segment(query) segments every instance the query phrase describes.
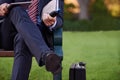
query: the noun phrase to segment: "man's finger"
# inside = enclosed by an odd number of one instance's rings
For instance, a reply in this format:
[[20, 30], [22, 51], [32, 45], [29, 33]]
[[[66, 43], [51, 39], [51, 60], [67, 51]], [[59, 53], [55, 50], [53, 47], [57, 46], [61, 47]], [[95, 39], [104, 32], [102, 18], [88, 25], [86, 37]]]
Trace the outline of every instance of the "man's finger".
[[8, 11], [7, 5], [9, 4], [5, 3], [3, 4], [1, 4], [0, 7], [0, 16], [4, 16]]

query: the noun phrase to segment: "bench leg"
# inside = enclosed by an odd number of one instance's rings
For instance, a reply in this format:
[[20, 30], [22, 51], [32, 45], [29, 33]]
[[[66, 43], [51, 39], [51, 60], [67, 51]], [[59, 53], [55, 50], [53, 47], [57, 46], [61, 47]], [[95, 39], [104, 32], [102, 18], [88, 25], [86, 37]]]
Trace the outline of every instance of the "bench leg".
[[53, 75], [53, 80], [62, 80], [62, 72], [56, 75]]

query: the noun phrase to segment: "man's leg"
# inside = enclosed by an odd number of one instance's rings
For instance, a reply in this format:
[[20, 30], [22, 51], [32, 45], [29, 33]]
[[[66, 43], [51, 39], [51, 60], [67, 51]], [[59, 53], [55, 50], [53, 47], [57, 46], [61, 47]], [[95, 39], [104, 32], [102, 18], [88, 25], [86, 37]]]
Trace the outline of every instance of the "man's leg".
[[10, 16], [10, 18], [16, 29], [20, 35], [21, 35], [29, 49], [32, 53], [37, 59], [38, 63], [40, 60], [41, 57], [42, 59], [42, 54], [49, 52], [50, 52], [50, 50], [43, 39], [43, 38], [39, 29], [30, 19], [28, 15], [28, 14], [24, 8], [20, 7], [16, 7], [12, 9], [9, 16]]
[[6, 17], [4, 21], [3, 23], [2, 21], [1, 28], [1, 44], [3, 49], [8, 50], [13, 50], [13, 41], [14, 37], [16, 34], [17, 33], [14, 27], [12, 26], [14, 26], [10, 20], [9, 17]]
[[[9, 15], [11, 20], [19, 34], [21, 35], [27, 46], [33, 55], [34, 55], [37, 60], [39, 64], [40, 65], [41, 65], [41, 61], [45, 62], [46, 67], [48, 71], [50, 71], [54, 73], [61, 71], [60, 60], [60, 58], [52, 51], [50, 49], [45, 42], [42, 36], [41, 32], [37, 26], [32, 22], [28, 15], [28, 14], [24, 8], [20, 7], [16, 7], [11, 10]], [[49, 54], [51, 55], [48, 55]]]
[[15, 52], [14, 57], [14, 61], [12, 75], [12, 80], [28, 80], [29, 75], [31, 67], [32, 59], [32, 55], [29, 51], [29, 50], [25, 44], [23, 38], [19, 35], [21, 34], [17, 34], [15, 37], [14, 42], [14, 54]]

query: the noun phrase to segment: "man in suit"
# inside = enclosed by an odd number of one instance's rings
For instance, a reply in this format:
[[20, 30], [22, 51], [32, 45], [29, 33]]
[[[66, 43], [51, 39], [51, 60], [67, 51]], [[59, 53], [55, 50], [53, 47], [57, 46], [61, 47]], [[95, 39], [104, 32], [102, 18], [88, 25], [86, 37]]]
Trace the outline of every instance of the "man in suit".
[[[5, 16], [5, 19], [2, 26], [3, 27], [7, 30], [8, 28], [10, 32], [11, 35], [13, 31], [14, 32], [16, 33], [14, 39], [14, 50], [15, 54], [12, 74], [12, 80], [28, 80], [29, 74], [31, 67], [32, 60], [32, 56], [35, 56], [39, 66], [41, 66], [45, 65], [47, 71], [49, 71], [54, 74], [58, 74], [62, 70], [61, 65], [60, 66], [61, 61], [60, 57], [54, 53], [53, 48], [53, 31], [57, 29], [63, 25], [63, 0], [59, 0], [59, 7], [61, 11], [60, 12], [56, 17], [52, 17], [47, 13], [43, 14], [44, 18], [41, 18], [42, 12], [43, 7], [52, 0], [39, 0], [38, 4], [38, 12], [36, 17], [37, 19], [36, 23], [33, 22], [30, 17], [25, 7], [18, 5], [19, 6], [15, 6], [10, 9], [6, 8], [9, 6], [9, 3], [15, 2], [28, 1], [26, 0], [0, 0], [0, 16]], [[5, 33], [8, 33], [6, 32], [2, 31]]]

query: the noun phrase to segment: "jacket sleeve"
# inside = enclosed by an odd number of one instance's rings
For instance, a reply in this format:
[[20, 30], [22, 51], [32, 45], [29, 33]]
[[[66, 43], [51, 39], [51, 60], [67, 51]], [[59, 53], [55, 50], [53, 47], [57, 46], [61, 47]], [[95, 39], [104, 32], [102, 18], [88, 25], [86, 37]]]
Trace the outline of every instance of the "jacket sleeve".
[[0, 0], [0, 4], [6, 3], [10, 3], [14, 1], [15, 0]]
[[64, 8], [63, 10], [64, 6], [64, 0], [59, 0], [59, 6], [60, 12], [58, 16], [57, 17], [57, 22], [54, 28], [52, 29], [54, 30], [58, 28], [63, 26], [63, 18]]

